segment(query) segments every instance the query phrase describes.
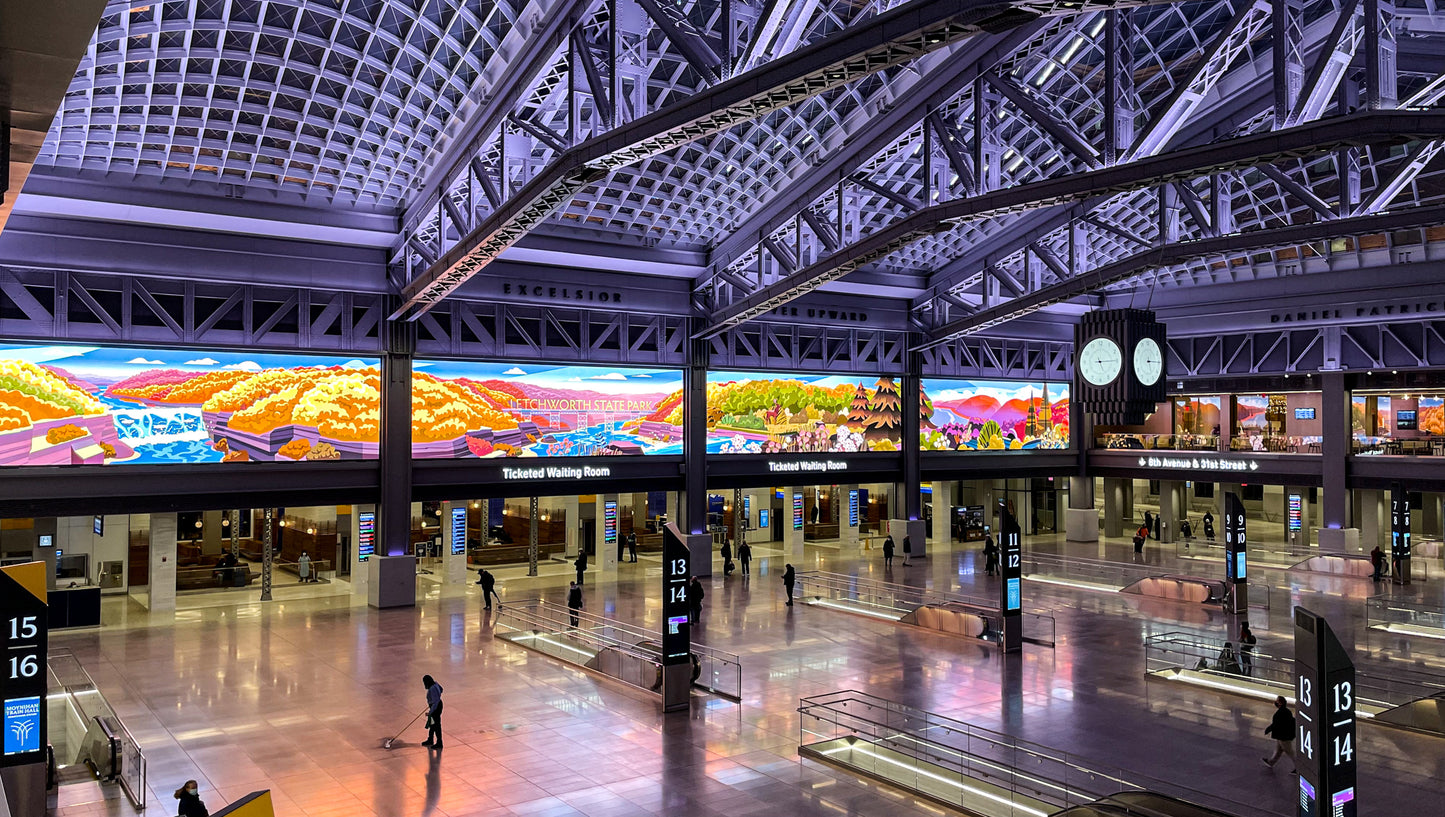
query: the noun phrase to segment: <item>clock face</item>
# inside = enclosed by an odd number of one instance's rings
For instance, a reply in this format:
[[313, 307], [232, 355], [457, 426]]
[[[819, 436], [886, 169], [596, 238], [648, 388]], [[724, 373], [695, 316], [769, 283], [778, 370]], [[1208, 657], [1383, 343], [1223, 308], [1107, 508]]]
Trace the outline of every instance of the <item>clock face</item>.
[[1079, 372], [1088, 383], [1097, 386], [1104, 386], [1114, 381], [1121, 371], [1123, 360], [1121, 348], [1114, 340], [1106, 337], [1096, 337], [1088, 342], [1079, 353], [1076, 363]]
[[1159, 380], [1163, 373], [1163, 361], [1162, 352], [1157, 342], [1150, 338], [1145, 338], [1135, 346], [1133, 358], [1134, 372], [1140, 383], [1146, 386], [1151, 386]]

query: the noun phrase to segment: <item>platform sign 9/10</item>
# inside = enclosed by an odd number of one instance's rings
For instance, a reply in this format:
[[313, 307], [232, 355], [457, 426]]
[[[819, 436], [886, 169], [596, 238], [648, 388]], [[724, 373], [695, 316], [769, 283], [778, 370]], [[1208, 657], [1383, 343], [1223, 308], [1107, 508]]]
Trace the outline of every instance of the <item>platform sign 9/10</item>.
[[46, 659], [48, 644], [47, 569], [43, 561], [0, 568], [0, 635], [4, 640], [3, 666], [0, 670], [0, 706], [3, 710], [3, 753], [0, 757], [0, 766], [15, 766], [44, 761], [47, 731], [45, 698], [47, 690]]

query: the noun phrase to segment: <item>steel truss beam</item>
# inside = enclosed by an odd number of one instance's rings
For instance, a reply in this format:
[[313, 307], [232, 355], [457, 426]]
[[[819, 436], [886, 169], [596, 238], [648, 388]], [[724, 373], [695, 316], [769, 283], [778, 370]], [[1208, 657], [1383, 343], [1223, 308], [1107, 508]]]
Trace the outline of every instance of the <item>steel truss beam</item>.
[[1287, 157], [1299, 157], [1344, 146], [1427, 138], [1445, 132], [1445, 112], [1363, 112], [1281, 131], [1252, 135], [1020, 186], [924, 208], [881, 229], [797, 272], [749, 295], [722, 310], [700, 335], [706, 337], [750, 320], [911, 243], [965, 221], [984, 219], [1048, 206], [1080, 202], [1212, 173], [1261, 165]]
[[95, 343], [152, 344], [294, 351], [342, 351], [352, 353], [377, 353], [382, 347], [380, 331], [387, 297], [381, 294], [254, 285], [213, 283], [109, 274], [0, 268], [0, 338]]
[[418, 356], [481, 357], [502, 360], [532, 360], [673, 366], [683, 365], [686, 321], [682, 316], [637, 315], [626, 312], [452, 300], [418, 318]]
[[906, 348], [906, 333], [900, 331], [851, 328], [844, 329], [769, 322], [758, 322], [712, 338], [710, 342], [710, 367], [717, 369], [737, 368], [870, 374], [897, 372], [903, 364], [903, 355]]
[[933, 377], [968, 377], [1068, 381], [1072, 379], [1073, 362], [1072, 343], [969, 337], [923, 350], [923, 375]]
[[1068, 280], [1036, 291], [1025, 297], [974, 314], [939, 327], [925, 343], [924, 348], [1001, 324], [1051, 305], [1084, 295], [1149, 270], [1181, 263], [1193, 258], [1236, 255], [1255, 250], [1329, 240], [1352, 235], [1369, 235], [1398, 230], [1445, 224], [1445, 205], [1413, 208], [1385, 215], [1360, 216], [1319, 223], [1301, 224], [1165, 245], [1145, 251], [1093, 270], [1077, 274]]
[[472, 229], [403, 291], [404, 304], [392, 317], [416, 318], [473, 276], [586, 185], [615, 170], [825, 92], [984, 32], [1011, 29], [1048, 14], [1075, 13], [1113, 4], [1087, 0], [1017, 0], [1005, 5], [976, 0], [943, 3], [913, 0], [776, 61], [730, 79], [616, 130], [596, 136], [560, 154], [483, 222]]
[[1445, 320], [1408, 321], [1401, 319], [1389, 323], [1262, 330], [1201, 337], [1170, 337], [1167, 366], [1170, 377], [1187, 378], [1241, 375], [1275, 375], [1337, 370], [1388, 370], [1445, 367]]

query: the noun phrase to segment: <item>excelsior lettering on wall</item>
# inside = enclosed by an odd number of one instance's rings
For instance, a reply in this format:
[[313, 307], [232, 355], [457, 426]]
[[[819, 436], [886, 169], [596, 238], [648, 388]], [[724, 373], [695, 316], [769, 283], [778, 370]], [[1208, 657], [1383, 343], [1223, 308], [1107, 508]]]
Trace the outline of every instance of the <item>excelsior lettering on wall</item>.
[[502, 283], [502, 294], [508, 296], [523, 296], [534, 299], [581, 301], [616, 304], [621, 302], [623, 296], [620, 292], [568, 286], [535, 285], [515, 283]]
[[549, 467], [524, 468], [504, 467], [502, 470], [504, 478], [508, 480], [558, 480], [569, 479], [578, 480], [586, 478], [603, 478], [611, 476], [610, 468], [606, 467], [587, 466], [581, 467]]
[[1259, 465], [1257, 461], [1243, 459], [1175, 456], [1161, 456], [1141, 457], [1137, 458], [1139, 467], [1212, 471], [1247, 472], [1258, 470]]
[[845, 461], [828, 460], [824, 461], [810, 461], [768, 461], [768, 468], [770, 472], [815, 472], [846, 471], [849, 464]]

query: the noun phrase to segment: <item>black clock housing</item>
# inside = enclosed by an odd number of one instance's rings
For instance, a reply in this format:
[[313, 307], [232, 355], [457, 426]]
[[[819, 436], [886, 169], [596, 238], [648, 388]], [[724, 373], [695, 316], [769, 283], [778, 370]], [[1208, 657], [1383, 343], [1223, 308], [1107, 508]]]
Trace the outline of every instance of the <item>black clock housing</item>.
[[[1075, 356], [1074, 398], [1100, 425], [1136, 425], [1144, 422], [1166, 396], [1165, 383], [1167, 372], [1150, 385], [1143, 384], [1135, 370], [1134, 357], [1136, 345], [1145, 338], [1153, 339], [1167, 357], [1167, 327], [1157, 320], [1154, 311], [1135, 309], [1095, 310], [1082, 316], [1075, 329]], [[1110, 383], [1100, 386], [1089, 383], [1078, 371], [1077, 354], [1091, 340], [1101, 336], [1111, 338], [1119, 345], [1123, 359], [1121, 373]]]

